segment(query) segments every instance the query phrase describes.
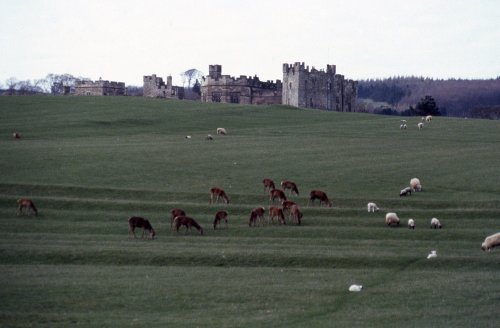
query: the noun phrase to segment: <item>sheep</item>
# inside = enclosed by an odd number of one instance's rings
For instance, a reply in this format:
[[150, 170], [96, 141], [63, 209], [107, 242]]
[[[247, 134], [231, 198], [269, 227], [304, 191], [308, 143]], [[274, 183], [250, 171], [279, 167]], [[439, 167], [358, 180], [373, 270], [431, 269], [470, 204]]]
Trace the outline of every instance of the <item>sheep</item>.
[[430, 228], [435, 229], [440, 229], [442, 228], [442, 224], [440, 222], [437, 218], [432, 218], [431, 221]]
[[362, 285], [358, 285], [354, 284], [350, 286], [349, 289], [350, 292], [358, 292], [362, 291], [363, 286]]
[[206, 138], [206, 140], [213, 140], [213, 136], [210, 134], [208, 134]]
[[412, 191], [410, 187], [407, 187], [401, 190], [399, 196], [400, 194], [400, 197], [409, 195], [411, 196]]
[[14, 132], [13, 131], [12, 136], [14, 139], [19, 139], [21, 138], [21, 134], [18, 132]]
[[368, 212], [374, 212], [379, 210], [379, 208], [377, 206], [374, 202], [370, 202], [367, 204], [367, 208]]
[[406, 124], [407, 122], [407, 120], [405, 119], [401, 119], [403, 120], [400, 120], [402, 124]]
[[437, 253], [436, 250], [430, 250], [432, 251], [428, 254], [427, 259], [429, 259], [437, 257]]
[[410, 186], [413, 192], [418, 192], [422, 191], [422, 186], [420, 180], [417, 178], [412, 178], [410, 181]]
[[418, 129], [420, 130], [424, 127], [424, 123], [423, 122], [419, 122], [417, 125]]
[[415, 223], [414, 219], [410, 218], [408, 221], [408, 228], [413, 230], [414, 228], [415, 230]]
[[217, 135], [226, 135], [227, 133], [226, 129], [224, 128], [217, 128], [216, 133], [217, 131]]
[[385, 218], [385, 222], [388, 226], [395, 225], [399, 226], [400, 222], [400, 220], [396, 213], [390, 212], [388, 213], [387, 213]]
[[429, 115], [425, 117], [425, 121], [427, 122], [431, 122], [432, 120], [432, 115]]
[[407, 128], [407, 124], [403, 123], [400, 125], [400, 129], [406, 129]]
[[184, 138], [189, 139], [193, 138], [189, 135], [188, 135]]
[[491, 249], [497, 246], [500, 246], [500, 232], [489, 236], [485, 238], [484, 242], [482, 244], [481, 249], [484, 251], [491, 251]]

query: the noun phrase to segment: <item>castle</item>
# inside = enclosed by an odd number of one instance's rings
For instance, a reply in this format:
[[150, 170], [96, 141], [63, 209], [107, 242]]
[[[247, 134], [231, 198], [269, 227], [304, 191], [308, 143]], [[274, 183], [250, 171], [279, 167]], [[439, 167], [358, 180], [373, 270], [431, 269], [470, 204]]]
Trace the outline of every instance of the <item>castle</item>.
[[307, 67], [302, 63], [297, 62], [293, 64], [283, 64], [283, 84], [280, 80], [263, 82], [257, 76], [253, 77], [241, 76], [237, 78], [222, 74], [222, 65], [209, 65], [209, 75], [202, 79], [201, 92], [201, 101], [210, 102], [252, 104], [284, 104], [296, 107], [321, 109], [325, 110], [350, 112], [355, 110], [355, 106], [357, 95], [357, 82], [345, 79], [343, 75], [336, 74], [336, 65], [327, 65], [326, 71]]
[[282, 86], [281, 81], [277, 80], [276, 82], [268, 81], [264, 82], [259, 80], [257, 76], [253, 77], [241, 76], [237, 78], [226, 75], [222, 75], [222, 65], [209, 65], [209, 75], [202, 78], [201, 87], [201, 101], [206, 102], [236, 103], [245, 104], [281, 104], [282, 92]]
[[165, 83], [162, 78], [157, 76], [153, 74], [152, 76], [143, 76], [143, 96], [148, 97], [162, 98], [173, 99], [184, 99], [184, 87], [174, 86], [172, 84], [172, 77], [170, 76], [167, 77], [167, 82]]
[[343, 75], [336, 74], [336, 65], [327, 65], [326, 71], [323, 70], [309, 69], [309, 66], [305, 67], [304, 63], [297, 62], [293, 64], [283, 64], [283, 81], [282, 104], [290, 105], [295, 107], [312, 108], [334, 111], [350, 112], [355, 110], [355, 106], [357, 95], [357, 82], [351, 80], [345, 79]]
[[89, 81], [81, 80], [75, 81], [75, 95], [82, 96], [121, 96], [125, 95], [125, 83], [121, 82], [108, 81], [100, 79], [97, 81]]

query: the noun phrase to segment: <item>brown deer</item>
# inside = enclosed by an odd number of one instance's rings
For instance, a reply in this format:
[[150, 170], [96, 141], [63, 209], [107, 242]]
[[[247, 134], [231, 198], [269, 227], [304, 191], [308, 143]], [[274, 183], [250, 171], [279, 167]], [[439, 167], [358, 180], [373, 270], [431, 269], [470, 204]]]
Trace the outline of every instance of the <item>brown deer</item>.
[[185, 216], [186, 214], [184, 210], [177, 208], [175, 208], [171, 210], [171, 229], [173, 228], [173, 224], [175, 217], [180, 216]]
[[290, 194], [295, 193], [298, 197], [299, 193], [297, 186], [294, 182], [287, 180], [283, 180], [285, 181], [281, 181], [281, 186], [285, 192], [288, 190], [290, 190]]
[[288, 199], [287, 198], [285, 194], [282, 190], [278, 189], [272, 189], [270, 192], [269, 202], [270, 204], [274, 202], [277, 198], [280, 202], [282, 202]]
[[28, 216], [33, 212], [36, 216], [38, 215], [38, 211], [34, 203], [30, 199], [22, 198], [17, 200], [17, 215], [27, 214]]
[[293, 222], [299, 225], [301, 224], [301, 220], [303, 216], [303, 213], [302, 213], [297, 205], [293, 205], [290, 210], [291, 211], [291, 215], [293, 219]]
[[312, 190], [310, 193], [310, 198], [308, 202], [308, 207], [310, 203], [313, 203], [314, 205], [314, 201], [317, 199], [319, 200], [320, 206], [323, 204], [325, 204], [325, 206], [332, 207], [332, 202], [328, 199], [327, 195], [323, 191], [317, 190]]
[[228, 221], [227, 216], [228, 218], [228, 214], [227, 212], [222, 210], [223, 211], [218, 211], [215, 215], [213, 226], [213, 227], [215, 231], [217, 226], [223, 219], [225, 222], [225, 226], [227, 230], [228, 226]]
[[129, 237], [132, 233], [135, 239], [136, 238], [135, 229], [138, 228], [143, 228], [142, 239], [143, 237], [144, 239], [146, 230], [149, 231], [149, 238], [154, 239], [154, 238], [156, 234], [150, 223], [147, 219], [140, 217], [132, 216], [134, 217], [129, 218], [128, 222], [129, 224]]
[[282, 224], [286, 225], [285, 217], [284, 216], [283, 209], [279, 207], [274, 206], [270, 206], [269, 209], [269, 216], [268, 220], [270, 223], [274, 223], [274, 218], [277, 217], [280, 224]]
[[258, 207], [254, 209], [251, 212], [249, 220], [249, 227], [256, 226], [260, 220], [262, 222], [264, 219], [265, 209], [262, 207]]
[[216, 187], [214, 187], [210, 189], [210, 192], [211, 196], [209, 204], [216, 203], [221, 198], [227, 204], [229, 204], [229, 199], [227, 195], [223, 189]]
[[270, 190], [275, 189], [275, 184], [273, 180], [266, 178], [265, 177], [262, 181], [262, 182], [264, 186], [264, 193], [266, 193], [266, 191], [272, 191]]
[[179, 232], [179, 228], [182, 226], [186, 226], [186, 232], [191, 231], [191, 227], [195, 227], [199, 232], [200, 230], [200, 234], [203, 235], [203, 229], [193, 218], [186, 216], [178, 216], [174, 219], [174, 223], [176, 231]]

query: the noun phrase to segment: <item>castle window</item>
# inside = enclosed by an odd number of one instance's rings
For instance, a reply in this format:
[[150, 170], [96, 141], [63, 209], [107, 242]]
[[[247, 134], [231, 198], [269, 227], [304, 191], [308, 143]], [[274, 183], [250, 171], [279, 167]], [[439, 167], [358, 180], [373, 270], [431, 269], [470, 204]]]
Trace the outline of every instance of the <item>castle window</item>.
[[219, 92], [213, 92], [212, 95], [212, 102], [221, 102], [221, 93]]
[[290, 82], [289, 85], [289, 89], [292, 89], [292, 82]]
[[233, 103], [240, 103], [240, 93], [238, 92], [231, 92], [230, 95], [230, 102]]

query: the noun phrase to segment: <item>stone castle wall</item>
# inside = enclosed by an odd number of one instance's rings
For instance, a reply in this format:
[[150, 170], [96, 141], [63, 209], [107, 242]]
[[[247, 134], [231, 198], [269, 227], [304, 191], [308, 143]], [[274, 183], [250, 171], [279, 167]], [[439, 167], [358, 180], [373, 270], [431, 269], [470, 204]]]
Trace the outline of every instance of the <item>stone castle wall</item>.
[[84, 96], [122, 96], [126, 94], [125, 83], [121, 82], [117, 82], [104, 80], [100, 80], [96, 81], [75, 81], [75, 95]]
[[160, 98], [175, 99], [184, 99], [184, 87], [172, 86], [172, 77], [170, 76], [167, 77], [167, 82], [165, 83], [161, 77], [157, 77], [154, 73], [152, 76], [143, 76], [143, 96], [148, 97]]
[[268, 81], [260, 81], [257, 76], [253, 77], [242, 76], [238, 77], [234, 77], [227, 75], [222, 75], [222, 69], [221, 65], [209, 65], [209, 76], [203, 77], [201, 85], [201, 101], [206, 102], [236, 103], [245, 104], [281, 104], [281, 92], [282, 86], [281, 81], [277, 80], [276, 82]]
[[354, 111], [356, 98], [357, 83], [351, 80], [346, 80], [343, 75], [336, 74], [336, 65], [327, 65], [326, 70], [311, 69], [303, 63], [297, 62], [293, 64], [283, 64], [283, 82], [282, 103], [288, 105], [296, 107], [341, 111]]

